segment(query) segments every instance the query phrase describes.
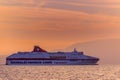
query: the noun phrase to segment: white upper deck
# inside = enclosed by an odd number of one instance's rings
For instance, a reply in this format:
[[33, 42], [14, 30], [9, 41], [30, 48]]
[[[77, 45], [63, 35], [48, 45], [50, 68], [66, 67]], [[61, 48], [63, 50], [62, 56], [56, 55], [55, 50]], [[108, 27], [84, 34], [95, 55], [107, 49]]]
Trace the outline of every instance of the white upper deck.
[[36, 46], [32, 52], [19, 52], [11, 55], [6, 58], [45, 58], [58, 57], [65, 57], [67, 59], [97, 59], [97, 58], [89, 56], [83, 54], [83, 52], [78, 52], [75, 48], [73, 52], [48, 52], [42, 49], [37, 46]]

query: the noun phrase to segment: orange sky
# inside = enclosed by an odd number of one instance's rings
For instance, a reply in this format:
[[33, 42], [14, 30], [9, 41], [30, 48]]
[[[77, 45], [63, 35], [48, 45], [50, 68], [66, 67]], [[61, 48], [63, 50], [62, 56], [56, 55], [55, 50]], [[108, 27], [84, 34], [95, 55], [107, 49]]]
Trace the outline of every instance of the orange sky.
[[120, 38], [120, 0], [102, 0], [98, 1], [94, 0], [84, 0], [86, 1], [80, 0], [51, 0], [19, 0], [21, 1], [13, 0], [4, 0], [0, 1], [0, 54], [6, 54], [19, 51], [27, 51], [31, 50], [34, 45], [39, 45], [44, 48], [48, 50], [63, 49], [75, 43], [89, 41], [98, 39], [119, 38]]

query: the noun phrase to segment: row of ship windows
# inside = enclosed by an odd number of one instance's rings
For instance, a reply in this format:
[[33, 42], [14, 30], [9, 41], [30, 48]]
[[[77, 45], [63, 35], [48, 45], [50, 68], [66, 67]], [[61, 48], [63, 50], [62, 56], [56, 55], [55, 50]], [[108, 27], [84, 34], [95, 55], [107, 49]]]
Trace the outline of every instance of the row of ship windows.
[[83, 59], [79, 60], [75, 59], [71, 59], [70, 61], [97, 61], [95, 60], [91, 60]]
[[86, 62], [93, 63], [97, 61], [95, 60], [69, 60], [72, 62], [77, 62], [75, 61], [82, 62]]
[[53, 62], [10, 62], [13, 64], [24, 64], [28, 63], [32, 64], [36, 63], [34, 64], [43, 64], [41, 63], [46, 64], [51, 64]]
[[[49, 62], [28, 62], [30, 61], [26, 62], [24, 62], [16, 61], [18, 62], [12, 61], [9, 63], [41, 63], [46, 64], [44, 63], [48, 64], [46, 63], [53, 63], [51, 61]], [[70, 60], [70, 62], [96, 62], [96, 60]], [[65, 62], [66, 62], [66, 61], [65, 60]]]
[[[33, 62], [35, 61], [31, 62], [27, 61], [29, 62], [24, 62], [16, 61], [18, 62], [14, 61], [11, 61], [11, 63], [16, 64], [24, 64], [28, 63], [32, 64], [36, 63], [34, 64], [52, 64], [52, 62], [51, 61], [43, 62]], [[69, 60], [71, 61], [75, 61], [86, 62], [96, 62], [96, 60]]]

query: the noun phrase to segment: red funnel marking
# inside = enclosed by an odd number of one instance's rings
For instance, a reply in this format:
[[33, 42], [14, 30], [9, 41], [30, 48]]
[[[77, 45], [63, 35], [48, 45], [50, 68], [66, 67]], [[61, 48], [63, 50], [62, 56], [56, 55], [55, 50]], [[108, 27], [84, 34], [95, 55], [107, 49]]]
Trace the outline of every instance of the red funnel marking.
[[38, 46], [34, 46], [33, 52], [48, 52]]

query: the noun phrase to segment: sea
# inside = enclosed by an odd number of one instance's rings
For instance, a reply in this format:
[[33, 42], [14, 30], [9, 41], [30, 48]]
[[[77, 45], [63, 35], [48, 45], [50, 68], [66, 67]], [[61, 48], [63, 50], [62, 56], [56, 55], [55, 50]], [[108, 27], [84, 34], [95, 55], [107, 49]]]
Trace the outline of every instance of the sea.
[[15, 66], [11, 65], [0, 65], [0, 80], [120, 80], [120, 65], [65, 65], [59, 66], [57, 65], [58, 66], [51, 65], [53, 66], [49, 65], [45, 66], [46, 65], [38, 66], [23, 66], [13, 65]]

